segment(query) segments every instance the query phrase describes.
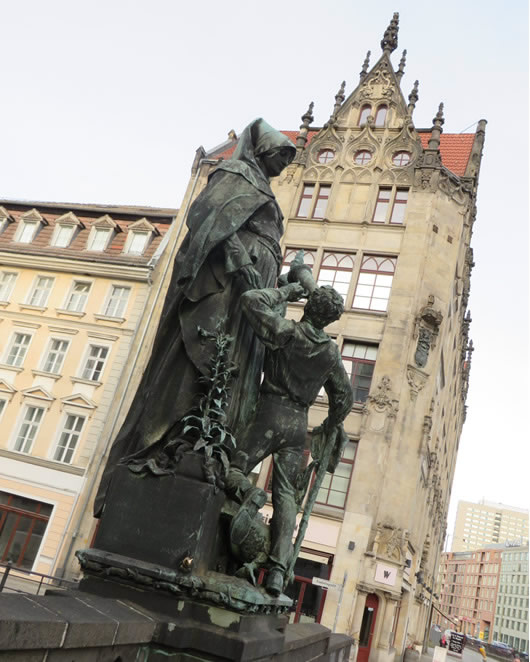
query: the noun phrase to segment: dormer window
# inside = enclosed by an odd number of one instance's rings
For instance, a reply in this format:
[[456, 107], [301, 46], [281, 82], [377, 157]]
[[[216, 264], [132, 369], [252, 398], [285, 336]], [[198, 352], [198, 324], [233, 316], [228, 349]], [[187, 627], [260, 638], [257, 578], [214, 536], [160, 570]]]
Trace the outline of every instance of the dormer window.
[[129, 226], [127, 239], [123, 251], [125, 253], [133, 255], [142, 255], [152, 240], [153, 236], [160, 234], [156, 227], [149, 223], [146, 218], [143, 218]]
[[55, 247], [60, 247], [64, 248], [69, 246], [78, 229], [85, 227], [72, 212], [69, 212], [57, 219], [55, 228], [50, 244]]
[[103, 252], [109, 245], [116, 232], [120, 232], [121, 229], [107, 214], [93, 223], [87, 242], [86, 251]]
[[368, 104], [361, 107], [359, 118], [359, 126], [366, 124], [368, 117], [371, 113], [371, 106]]
[[386, 121], [388, 109], [387, 105], [382, 105], [378, 107], [375, 118], [375, 127], [384, 127]]
[[27, 212], [21, 216], [18, 229], [15, 235], [14, 241], [20, 243], [31, 243], [41, 228], [47, 223], [35, 208], [31, 211]]
[[9, 223], [13, 221], [12, 217], [10, 215], [4, 207], [0, 206], [0, 234], [2, 234], [7, 228], [9, 224]]

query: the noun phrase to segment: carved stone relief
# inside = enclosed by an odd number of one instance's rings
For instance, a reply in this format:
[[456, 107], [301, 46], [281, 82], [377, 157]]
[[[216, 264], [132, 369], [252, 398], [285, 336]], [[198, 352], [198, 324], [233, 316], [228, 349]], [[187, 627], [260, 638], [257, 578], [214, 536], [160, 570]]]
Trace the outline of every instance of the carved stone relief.
[[414, 358], [415, 364], [419, 367], [424, 367], [427, 363], [430, 349], [435, 347], [440, 325], [443, 319], [441, 311], [434, 309], [434, 296], [430, 295], [426, 306], [421, 309], [415, 320], [414, 338], [418, 339]]
[[403, 563], [406, 557], [406, 551], [408, 543], [408, 532], [400, 528], [393, 527], [390, 523], [378, 523], [373, 543], [373, 551], [378, 558], [383, 558]]
[[361, 431], [367, 430], [383, 433], [385, 441], [390, 441], [391, 436], [398, 410], [398, 399], [394, 398], [391, 391], [390, 378], [387, 376], [383, 376], [374, 393], [368, 396], [363, 411], [363, 417], [361, 425]]
[[407, 369], [407, 379], [410, 389], [410, 397], [412, 401], [415, 401], [419, 392], [424, 386], [428, 378], [427, 374], [408, 364]]

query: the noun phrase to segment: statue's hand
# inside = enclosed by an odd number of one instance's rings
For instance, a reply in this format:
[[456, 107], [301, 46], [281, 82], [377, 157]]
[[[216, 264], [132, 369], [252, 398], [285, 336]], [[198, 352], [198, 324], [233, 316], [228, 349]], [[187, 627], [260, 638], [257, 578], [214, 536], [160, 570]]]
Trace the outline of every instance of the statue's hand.
[[260, 289], [262, 286], [262, 281], [260, 273], [251, 265], [245, 265], [239, 269], [238, 273], [242, 276], [248, 285], [250, 289]]
[[298, 301], [302, 298], [306, 297], [307, 293], [304, 287], [300, 283], [296, 282], [295, 283], [291, 283], [281, 288], [287, 301], [294, 302]]

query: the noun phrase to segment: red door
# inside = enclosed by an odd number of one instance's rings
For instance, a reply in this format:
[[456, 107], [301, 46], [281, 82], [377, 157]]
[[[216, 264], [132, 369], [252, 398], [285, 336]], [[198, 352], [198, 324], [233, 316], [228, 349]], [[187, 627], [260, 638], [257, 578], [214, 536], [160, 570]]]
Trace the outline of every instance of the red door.
[[359, 646], [357, 658], [357, 662], [368, 662], [371, 648], [379, 601], [375, 594], [369, 594], [366, 599], [359, 639]]

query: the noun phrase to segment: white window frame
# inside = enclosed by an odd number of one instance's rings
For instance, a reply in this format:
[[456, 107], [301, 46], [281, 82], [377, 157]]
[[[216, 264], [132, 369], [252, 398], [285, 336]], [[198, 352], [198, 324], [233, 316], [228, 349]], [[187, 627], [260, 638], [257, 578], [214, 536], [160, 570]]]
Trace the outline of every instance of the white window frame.
[[[117, 285], [113, 284], [110, 288], [105, 306], [103, 315], [107, 317], [123, 318], [127, 308], [132, 288], [126, 285]], [[123, 290], [127, 292], [125, 298], [121, 295], [115, 299], [114, 296], [117, 290]]]
[[[115, 232], [112, 227], [98, 227], [96, 226], [91, 229], [87, 242], [86, 250], [94, 252], [104, 252], [108, 247], [112, 239]], [[106, 239], [101, 247], [93, 247], [96, 245], [96, 241], [99, 232], [105, 232], [107, 235]]]
[[[53, 446], [51, 458], [53, 461], [60, 462], [64, 464], [73, 464], [74, 457], [76, 452], [79, 447], [82, 436], [84, 431], [87, 418], [85, 414], [66, 412], [62, 419], [61, 424], [58, 430], [56, 442]], [[71, 418], [78, 420], [82, 419], [81, 427], [77, 431], [74, 426], [67, 429], [66, 426]], [[66, 442], [65, 446], [60, 446], [64, 435]], [[63, 458], [71, 452], [70, 458], [66, 460]]]
[[[75, 279], [72, 283], [64, 304], [64, 310], [71, 312], [78, 312], [76, 313], [84, 312], [88, 298], [90, 294], [92, 286], [92, 281], [82, 280]], [[75, 288], [77, 284], [84, 284], [89, 286], [87, 291], [86, 296], [82, 302], [81, 308], [76, 305], [76, 307], [70, 307], [71, 301], [75, 293]]]
[[[14, 286], [18, 277], [18, 272], [14, 272], [6, 270], [2, 270], [0, 273], [1, 280], [0, 283], [0, 301], [8, 302], [14, 288]], [[13, 276], [6, 285], [5, 281], [7, 276]]]
[[[64, 248], [68, 247], [71, 243], [75, 233], [76, 227], [75, 225], [64, 223], [57, 223], [54, 230], [50, 243], [51, 246], [59, 248]], [[66, 237], [66, 241], [59, 243], [59, 241], [65, 231], [69, 231], [69, 233]]]
[[[127, 238], [123, 251], [123, 253], [139, 256], [144, 254], [145, 251], [149, 245], [153, 233], [149, 230], [129, 230]], [[133, 250], [134, 242], [142, 235], [144, 239], [140, 250]]]
[[[41, 363], [41, 368], [43, 372], [47, 372], [51, 374], [60, 374], [67, 353], [70, 345], [70, 340], [62, 338], [51, 337], [49, 341]], [[57, 356], [60, 356], [60, 353], [52, 349], [54, 343], [65, 343], [64, 351], [62, 352], [62, 356], [57, 364]], [[56, 356], [51, 367], [57, 368], [53, 370], [47, 370], [48, 360], [53, 350], [56, 352]]]
[[[90, 343], [87, 348], [80, 369], [80, 378], [84, 380], [96, 383], [101, 382], [101, 377], [105, 369], [107, 361], [111, 352], [111, 346], [103, 343]], [[103, 363], [99, 372], [98, 379], [94, 379], [93, 376], [95, 374], [94, 365], [91, 369], [92, 378], [84, 375], [87, 373], [88, 363], [91, 359], [95, 359], [97, 361], [101, 360], [100, 357], [92, 357], [91, 354], [92, 348], [99, 348], [107, 350], [106, 356], [102, 359]]]
[[[30, 454], [36, 439], [37, 439], [40, 428], [46, 412], [46, 407], [39, 406], [32, 404], [26, 404], [23, 409], [15, 430], [13, 438], [13, 449], [14, 451], [26, 454]], [[17, 449], [18, 440], [24, 426], [25, 425], [29, 425], [25, 432], [30, 432], [22, 440], [21, 447]], [[42, 412], [35, 425], [35, 415], [37, 411]], [[27, 416], [30, 412], [30, 410], [35, 410], [32, 413], [32, 417], [29, 421]]]
[[[39, 222], [36, 220], [21, 220], [15, 234], [14, 241], [20, 243], [28, 244], [32, 242], [36, 235], [38, 231], [39, 227]], [[31, 234], [27, 234], [28, 230], [30, 230]]]
[[[26, 331], [14, 331], [12, 335], [4, 356], [3, 364], [17, 368], [22, 367], [32, 340], [33, 334]], [[8, 362], [9, 358], [14, 347], [16, 343], [17, 336], [28, 336], [29, 339], [26, 345], [20, 347], [23, 349], [21, 361], [17, 362], [17, 360], [21, 354], [19, 350], [15, 356], [15, 360], [11, 363]]]
[[[54, 284], [55, 278], [51, 276], [38, 275], [35, 279], [33, 284], [28, 294], [25, 304], [38, 307], [46, 307], [48, 299]], [[37, 298], [37, 302], [33, 301], [36, 294], [39, 289], [39, 283], [43, 280], [49, 281], [49, 287], [45, 288], [46, 289], [41, 288], [40, 293]]]

